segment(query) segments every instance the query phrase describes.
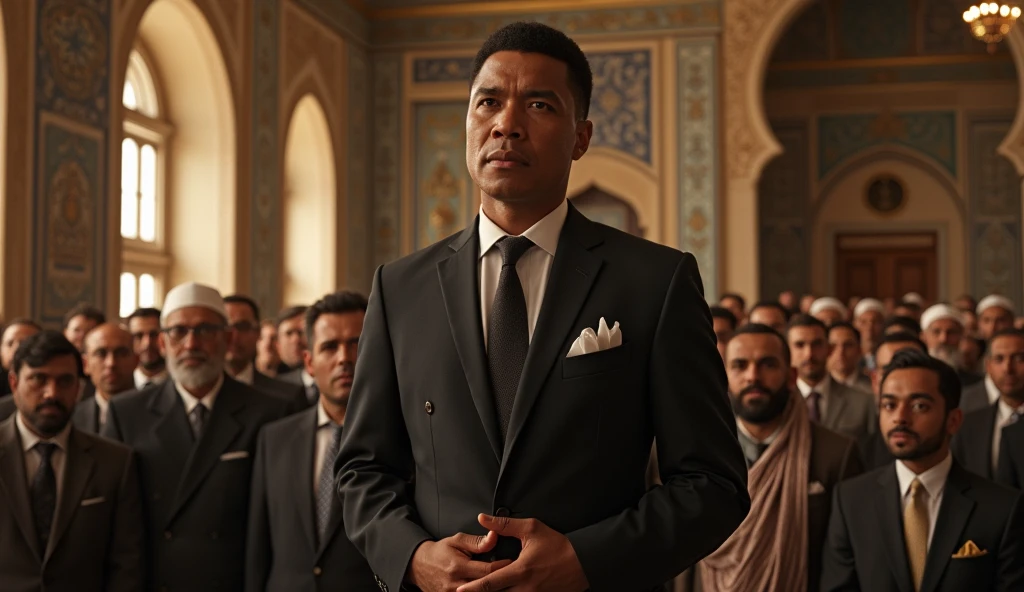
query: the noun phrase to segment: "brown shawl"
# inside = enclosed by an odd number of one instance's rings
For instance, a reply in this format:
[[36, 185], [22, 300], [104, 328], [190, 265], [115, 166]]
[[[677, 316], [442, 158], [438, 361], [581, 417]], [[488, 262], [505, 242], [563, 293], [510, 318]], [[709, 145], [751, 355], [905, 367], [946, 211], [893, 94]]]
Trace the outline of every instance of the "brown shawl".
[[703, 592], [794, 592], [807, 590], [808, 519], [807, 514], [808, 476], [811, 447], [811, 429], [807, 411], [800, 394], [793, 391], [786, 409], [780, 434], [748, 472], [748, 488], [752, 502], [749, 514], [729, 539], [714, 553], [702, 562]]

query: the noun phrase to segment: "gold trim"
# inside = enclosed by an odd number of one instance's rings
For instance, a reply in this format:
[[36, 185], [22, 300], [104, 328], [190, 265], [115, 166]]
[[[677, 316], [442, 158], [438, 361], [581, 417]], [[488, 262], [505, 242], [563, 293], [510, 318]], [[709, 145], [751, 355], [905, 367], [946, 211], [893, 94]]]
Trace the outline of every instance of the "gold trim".
[[571, 11], [604, 8], [633, 8], [693, 4], [698, 4], [702, 0], [678, 0], [674, 3], [663, 0], [494, 0], [487, 2], [475, 2], [452, 4], [440, 4], [395, 8], [371, 9], [366, 6], [366, 0], [349, 0], [351, 6], [374, 20], [408, 18], [418, 18], [504, 14], [525, 14], [543, 12]]
[[935, 66], [958, 64], [991, 63], [1013, 62], [1013, 58], [1008, 54], [998, 54], [994, 56], [983, 54], [977, 55], [921, 56], [886, 58], [806, 61], [773, 63], [769, 65], [769, 71], [827, 70], [853, 68], [892, 67]]
[[[866, 207], [871, 213], [881, 217], [887, 218], [896, 216], [905, 208], [909, 198], [909, 190], [905, 181], [896, 174], [887, 172], [883, 172], [870, 177], [866, 183], [863, 190], [863, 199]], [[900, 187], [902, 192], [902, 199], [895, 209], [884, 211], [878, 209], [871, 203], [870, 196], [870, 188], [876, 181], [887, 179], [895, 180]]]

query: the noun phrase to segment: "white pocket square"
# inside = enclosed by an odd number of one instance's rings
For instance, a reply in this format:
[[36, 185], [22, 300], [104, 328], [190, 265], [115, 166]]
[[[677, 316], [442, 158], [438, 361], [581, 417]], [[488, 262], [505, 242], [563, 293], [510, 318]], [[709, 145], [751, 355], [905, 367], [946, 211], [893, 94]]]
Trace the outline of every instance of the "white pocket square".
[[622, 346], [622, 337], [619, 323], [615, 322], [613, 327], [609, 328], [604, 317], [601, 317], [597, 332], [587, 326], [572, 345], [566, 357], [569, 358], [587, 354], [595, 353]]
[[83, 500], [80, 505], [81, 507], [85, 507], [94, 505], [102, 503], [106, 501], [105, 497], [96, 497]]
[[825, 493], [825, 489], [821, 482], [816, 481], [809, 484], [808, 489], [808, 495], [816, 495]]
[[250, 453], [247, 451], [235, 451], [225, 453], [220, 456], [220, 461], [227, 461], [239, 459], [248, 458]]

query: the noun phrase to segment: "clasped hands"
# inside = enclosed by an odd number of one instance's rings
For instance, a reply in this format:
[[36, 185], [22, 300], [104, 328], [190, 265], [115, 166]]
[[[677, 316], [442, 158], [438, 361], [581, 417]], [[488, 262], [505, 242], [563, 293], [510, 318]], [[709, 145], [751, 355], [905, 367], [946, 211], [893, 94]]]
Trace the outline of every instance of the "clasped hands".
[[[412, 558], [407, 575], [408, 580], [425, 592], [496, 592], [500, 590], [582, 592], [590, 588], [583, 569], [568, 538], [535, 519], [517, 519], [480, 514], [477, 521], [489, 531], [485, 536], [476, 536], [460, 533], [436, 542], [428, 541], [418, 546]], [[521, 540], [521, 553], [515, 561], [504, 560], [491, 563], [472, 560], [473, 555], [490, 552], [497, 544], [499, 536], [512, 537]]]

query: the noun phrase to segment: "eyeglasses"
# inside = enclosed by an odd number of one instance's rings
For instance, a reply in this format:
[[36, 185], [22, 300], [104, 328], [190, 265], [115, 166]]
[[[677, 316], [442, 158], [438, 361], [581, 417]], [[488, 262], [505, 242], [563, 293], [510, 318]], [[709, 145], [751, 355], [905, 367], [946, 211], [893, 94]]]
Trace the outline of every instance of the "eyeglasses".
[[164, 328], [161, 330], [168, 337], [172, 343], [179, 343], [187, 339], [190, 334], [194, 335], [197, 340], [209, 340], [219, 334], [225, 329], [225, 325], [220, 325], [204, 323], [192, 327], [181, 325]]
[[248, 321], [240, 321], [229, 325], [234, 331], [239, 332], [245, 333], [250, 332], [257, 330], [258, 326]]

